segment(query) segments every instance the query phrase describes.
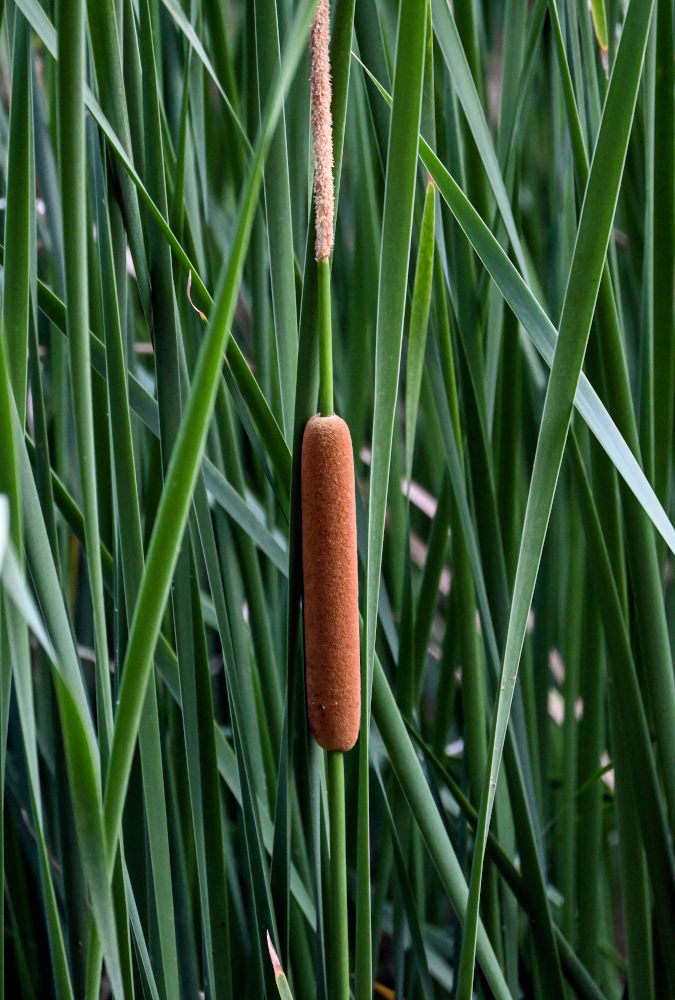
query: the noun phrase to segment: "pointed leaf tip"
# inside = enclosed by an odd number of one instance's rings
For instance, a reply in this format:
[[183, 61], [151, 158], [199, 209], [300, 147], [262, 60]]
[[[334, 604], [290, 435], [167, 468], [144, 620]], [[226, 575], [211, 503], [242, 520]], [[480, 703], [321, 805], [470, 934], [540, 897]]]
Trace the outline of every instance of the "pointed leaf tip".
[[269, 930], [266, 933], [268, 950], [273, 967], [274, 970], [275, 980], [284, 975], [280, 961], [272, 942]]

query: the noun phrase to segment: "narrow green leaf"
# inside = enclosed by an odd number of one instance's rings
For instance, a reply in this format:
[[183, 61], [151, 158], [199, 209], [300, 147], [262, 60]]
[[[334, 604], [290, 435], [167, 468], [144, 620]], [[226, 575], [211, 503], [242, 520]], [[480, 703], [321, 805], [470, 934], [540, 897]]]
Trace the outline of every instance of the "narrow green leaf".
[[[277, 126], [270, 141], [270, 149], [264, 172], [264, 186], [270, 274], [284, 435], [287, 441], [291, 440], [294, 407], [295, 379], [297, 364], [297, 320], [293, 241], [285, 112], [282, 108]], [[258, 97], [261, 115], [269, 96], [271, 86], [276, 85], [279, 63], [279, 37], [276, 0], [254, 0], [258, 86]]]
[[673, 50], [674, 41], [673, 24], [674, 9], [672, 0], [659, 0], [657, 5], [656, 34], [655, 96], [653, 109], [654, 123], [654, 157], [652, 166], [653, 218], [654, 231], [651, 252], [653, 260], [653, 305], [654, 313], [653, 380], [655, 485], [657, 494], [668, 511], [669, 505], [672, 458], [675, 368], [675, 322], [674, 317], [675, 281], [671, 264], [675, 250], [675, 112]]
[[434, 231], [435, 201], [435, 184], [430, 180], [426, 191], [412, 301], [406, 373], [406, 456], [405, 475], [409, 484], [411, 478], [416, 426], [431, 298], [435, 238]]
[[[94, 67], [103, 107], [125, 149], [132, 150], [128, 111], [125, 97], [124, 76], [121, 58], [121, 49], [117, 23], [117, 12], [114, 3], [88, 0], [87, 5], [89, 37], [91, 41]], [[140, 218], [137, 192], [126, 171], [117, 169], [120, 198], [120, 202], [129, 239], [139, 291], [146, 315], [149, 313], [148, 294], [150, 283]]]
[[101, 725], [102, 755], [105, 761], [111, 736], [113, 721], [99, 538], [99, 509], [95, 470], [95, 455], [89, 341], [89, 322], [87, 256], [86, 156], [85, 141], [84, 94], [85, 19], [84, 0], [68, 0], [59, 6], [58, 119], [59, 150], [69, 152], [60, 157], [61, 198], [64, 235], [66, 294], [66, 317], [75, 429], [91, 592], [94, 611], [94, 638], [96, 653], [97, 706]]
[[10, 520], [9, 503], [7, 498], [4, 494], [0, 494], [0, 574], [2, 573], [2, 569], [7, 551], [9, 539], [9, 526]]
[[29, 301], [32, 247], [35, 237], [34, 203], [35, 191], [31, 69], [30, 27], [20, 12], [14, 18], [13, 60], [7, 174], [7, 187], [4, 242], [13, 249], [5, 264], [3, 290], [2, 317], [9, 355], [10, 380], [21, 422], [25, 423], [28, 345]]
[[375, 397], [373, 422], [364, 616], [365, 654], [362, 684], [362, 715], [360, 744], [358, 834], [360, 848], [358, 858], [356, 1000], [370, 1000], [372, 993], [369, 832], [368, 732], [386, 503], [402, 343], [405, 300], [416, 174], [426, 35], [427, 3], [401, 5], [399, 16], [391, 124], [390, 128], [380, 260], [375, 368]]
[[515, 224], [511, 208], [492, 140], [469, 64], [463, 48], [451, 9], [446, 0], [431, 0], [432, 24], [448, 69], [457, 91], [457, 95], [465, 113], [470, 130], [476, 145], [511, 242], [522, 273], [527, 277], [528, 267]]
[[605, 0], [590, 0], [593, 23], [597, 40], [599, 46], [604, 60], [606, 60], [608, 47], [608, 36], [607, 15], [605, 5]]

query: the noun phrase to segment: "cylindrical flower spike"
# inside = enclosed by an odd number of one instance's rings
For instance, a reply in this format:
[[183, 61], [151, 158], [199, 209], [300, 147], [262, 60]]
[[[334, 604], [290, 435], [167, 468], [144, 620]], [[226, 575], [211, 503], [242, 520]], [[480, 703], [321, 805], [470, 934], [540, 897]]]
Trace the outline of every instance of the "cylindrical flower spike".
[[361, 692], [360, 671], [356, 521], [352, 445], [348, 426], [340, 417], [315, 415], [307, 423], [302, 441], [301, 469], [302, 539], [304, 588], [304, 625], [307, 701], [310, 725], [315, 739], [326, 750], [350, 750], [359, 733]]
[[310, 36], [311, 68], [310, 88], [311, 94], [311, 123], [314, 147], [315, 165], [314, 190], [315, 212], [315, 257], [317, 261], [329, 258], [332, 249], [334, 237], [333, 228], [334, 204], [333, 153], [331, 99], [332, 92], [330, 73], [329, 45], [330, 37], [330, 13], [329, 0], [319, 0]]

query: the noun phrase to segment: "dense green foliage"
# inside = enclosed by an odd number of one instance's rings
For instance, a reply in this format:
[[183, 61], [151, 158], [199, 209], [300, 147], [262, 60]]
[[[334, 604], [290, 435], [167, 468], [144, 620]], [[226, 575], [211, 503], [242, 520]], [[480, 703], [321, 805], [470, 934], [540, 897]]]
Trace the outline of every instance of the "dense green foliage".
[[314, 0], [0, 0], [0, 163], [2, 287], [0, 318], [0, 896], [0, 997], [284, 998], [345, 1000], [339, 881], [346, 865], [350, 989], [355, 998], [498, 997], [675, 998], [675, 724], [672, 452], [675, 386], [675, 224], [673, 0], [400, 0], [333, 0], [332, 51], [336, 226], [331, 272], [334, 407], [350, 426], [356, 462], [362, 629], [362, 728], [356, 748], [345, 756], [346, 843], [337, 824], [343, 788], [341, 758], [326, 757], [307, 732], [302, 661], [299, 457], [302, 428], [319, 403], [319, 327], [329, 329], [314, 254], [308, 39]]

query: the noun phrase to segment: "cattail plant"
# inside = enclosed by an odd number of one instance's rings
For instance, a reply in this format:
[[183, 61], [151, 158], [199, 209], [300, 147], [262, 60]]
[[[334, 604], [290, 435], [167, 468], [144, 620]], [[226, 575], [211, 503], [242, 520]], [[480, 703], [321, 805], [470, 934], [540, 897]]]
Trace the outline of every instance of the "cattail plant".
[[328, 0], [320, 0], [311, 32], [311, 119], [315, 158], [314, 196], [315, 206], [315, 256], [319, 274], [320, 412], [308, 422], [303, 436], [301, 464], [302, 536], [304, 591], [305, 650], [308, 712], [312, 731], [318, 743], [326, 750], [350, 750], [358, 735], [360, 711], [360, 673], [354, 472], [351, 439], [346, 422], [333, 413], [331, 309], [330, 298], [330, 255], [333, 245], [334, 196], [330, 66], [329, 61], [330, 12]]
[[320, 412], [307, 423], [303, 438], [301, 464], [302, 533], [304, 593], [305, 651], [308, 713], [312, 731], [318, 743], [326, 750], [350, 750], [357, 739], [360, 713], [360, 679], [354, 470], [351, 439], [346, 422], [333, 413], [333, 390], [330, 285], [330, 256], [333, 246], [334, 193], [330, 63], [329, 59], [330, 9], [328, 0], [319, 0], [310, 38], [311, 64], [311, 120], [314, 149], [315, 256], [319, 278]]
[[358, 736], [360, 717], [360, 670], [354, 470], [351, 439], [346, 422], [333, 413], [332, 341], [330, 287], [330, 256], [333, 245], [334, 191], [330, 64], [329, 60], [330, 12], [328, 0], [319, 1], [310, 37], [311, 63], [311, 120], [315, 158], [314, 196], [315, 206], [315, 257], [318, 269], [319, 299], [319, 398], [320, 412], [310, 419], [304, 431], [301, 456], [301, 491], [306, 679], [308, 715], [314, 738], [327, 752], [327, 780], [330, 822], [330, 885], [331, 908], [329, 984], [336, 1000], [349, 999], [349, 966], [345, 854], [346, 848], [343, 752], [352, 748]]

